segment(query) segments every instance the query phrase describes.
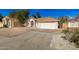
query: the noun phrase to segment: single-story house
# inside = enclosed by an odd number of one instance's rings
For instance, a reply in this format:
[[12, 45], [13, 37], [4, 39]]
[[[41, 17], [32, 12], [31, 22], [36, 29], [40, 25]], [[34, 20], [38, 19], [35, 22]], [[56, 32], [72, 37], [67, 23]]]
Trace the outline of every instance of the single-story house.
[[34, 19], [36, 18], [33, 18], [29, 19], [28, 23], [28, 27], [38, 28], [45, 29], [58, 29], [58, 24], [59, 20], [58, 19], [50, 18], [40, 18]]
[[3, 26], [3, 24], [0, 20], [0, 28], [4, 27]]
[[3, 25], [8, 27], [9, 28], [13, 27], [14, 25], [12, 20], [7, 16], [2, 19]]
[[6, 26], [9, 28], [16, 27], [21, 27], [23, 25], [18, 21], [20, 20], [13, 18], [9, 18], [11, 17], [7, 16], [3, 18], [2, 21], [3, 27]]
[[79, 28], [79, 21], [74, 19], [72, 19], [68, 21], [68, 28]]

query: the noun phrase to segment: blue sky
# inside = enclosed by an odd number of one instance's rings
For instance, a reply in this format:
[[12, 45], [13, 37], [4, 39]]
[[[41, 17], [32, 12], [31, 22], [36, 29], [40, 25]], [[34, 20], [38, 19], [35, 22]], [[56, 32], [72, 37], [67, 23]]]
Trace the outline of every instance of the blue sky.
[[[79, 14], [79, 9], [29, 9], [30, 13], [30, 15], [32, 15], [36, 13], [37, 12], [39, 12], [42, 16], [43, 17], [49, 17], [47, 16], [51, 17], [56, 18], [63, 16], [67, 16], [74, 17], [78, 14]], [[15, 9], [0, 9], [0, 13], [4, 16], [6, 16]]]

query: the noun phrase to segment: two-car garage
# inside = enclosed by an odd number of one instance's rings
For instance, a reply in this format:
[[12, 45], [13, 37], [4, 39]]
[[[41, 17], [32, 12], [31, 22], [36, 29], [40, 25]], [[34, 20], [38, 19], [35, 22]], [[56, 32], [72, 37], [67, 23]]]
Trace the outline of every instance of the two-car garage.
[[36, 27], [38, 28], [47, 29], [58, 29], [58, 22], [52, 22], [50, 23], [37, 23]]
[[39, 18], [35, 19], [30, 19], [29, 26], [31, 27], [43, 29], [58, 29], [58, 24], [59, 20], [58, 19], [50, 18]]

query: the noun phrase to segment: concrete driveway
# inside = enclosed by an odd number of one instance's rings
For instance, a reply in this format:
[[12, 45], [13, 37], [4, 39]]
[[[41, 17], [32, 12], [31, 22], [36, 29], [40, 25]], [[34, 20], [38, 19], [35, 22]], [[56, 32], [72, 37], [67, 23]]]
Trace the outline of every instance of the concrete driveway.
[[53, 50], [62, 49], [60, 50], [65, 49], [63, 50], [70, 49], [76, 49], [75, 46], [74, 46], [67, 41], [61, 38], [62, 34], [62, 33], [56, 31], [50, 30], [43, 30], [35, 29], [21, 28], [12, 28], [10, 29], [0, 29], [0, 50]]

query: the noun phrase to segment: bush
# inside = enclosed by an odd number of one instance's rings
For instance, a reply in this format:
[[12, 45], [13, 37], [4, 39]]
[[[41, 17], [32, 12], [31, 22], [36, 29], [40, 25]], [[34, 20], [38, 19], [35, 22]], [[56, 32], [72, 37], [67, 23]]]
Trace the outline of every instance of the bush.
[[8, 26], [7, 25], [3, 25], [3, 27], [8, 28]]
[[69, 30], [62, 30], [62, 34], [63, 33], [66, 35], [61, 38], [64, 38], [65, 40], [69, 40], [71, 37], [71, 32], [70, 34]]
[[73, 33], [75, 34], [71, 37], [70, 41], [71, 40], [72, 43], [73, 41], [78, 48], [79, 46], [79, 30], [77, 30]]
[[75, 33], [79, 33], [79, 30], [76, 30]]
[[68, 30], [64, 30], [62, 31], [65, 35], [64, 39], [68, 40], [69, 42], [73, 42], [78, 48], [79, 46], [79, 30], [75, 30], [74, 32], [69, 32]]
[[64, 34], [69, 33], [69, 30], [64, 30], [62, 31]]

